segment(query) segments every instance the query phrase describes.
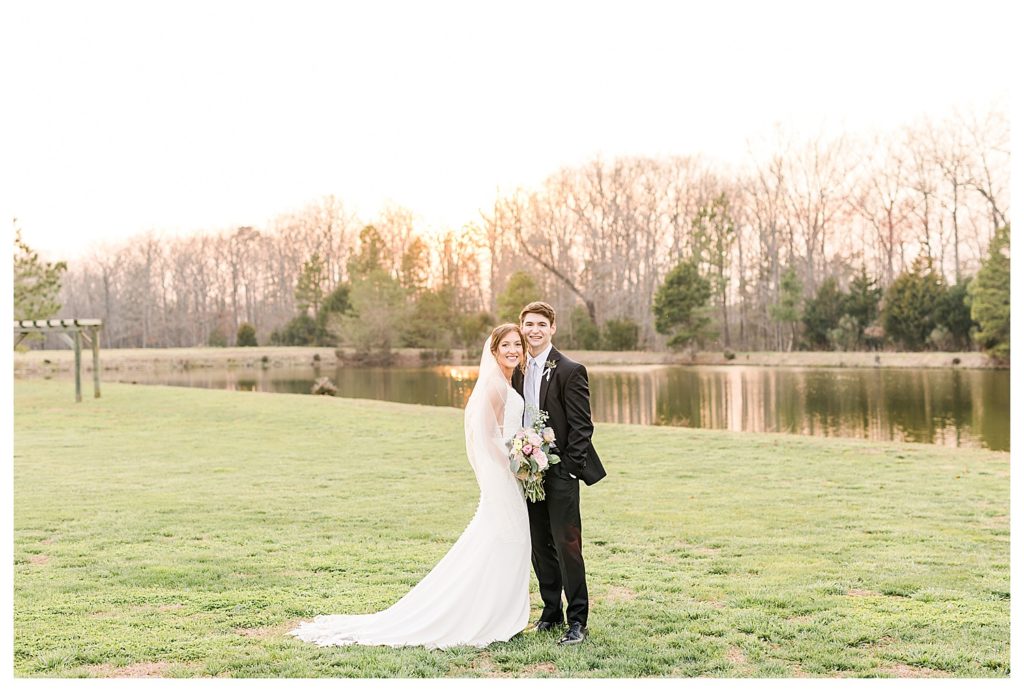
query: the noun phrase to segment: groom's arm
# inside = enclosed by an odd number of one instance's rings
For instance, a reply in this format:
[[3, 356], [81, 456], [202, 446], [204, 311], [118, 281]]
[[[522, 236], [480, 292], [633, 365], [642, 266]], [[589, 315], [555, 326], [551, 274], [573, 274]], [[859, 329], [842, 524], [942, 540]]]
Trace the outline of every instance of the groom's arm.
[[564, 456], [571, 461], [581, 470], [586, 466], [593, 432], [593, 424], [591, 415], [588, 377], [584, 366], [580, 365], [569, 374], [565, 389], [564, 400], [568, 430], [566, 444], [563, 450]]

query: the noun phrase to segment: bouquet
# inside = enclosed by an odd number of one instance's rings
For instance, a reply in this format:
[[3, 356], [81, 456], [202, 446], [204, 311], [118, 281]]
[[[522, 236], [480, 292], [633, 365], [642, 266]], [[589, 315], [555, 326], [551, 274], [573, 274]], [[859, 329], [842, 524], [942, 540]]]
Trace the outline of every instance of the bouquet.
[[535, 413], [532, 427], [520, 429], [512, 438], [510, 453], [511, 471], [521, 483], [526, 498], [533, 503], [546, 498], [543, 483], [544, 474], [550, 465], [560, 463], [560, 458], [550, 450], [555, 440], [554, 430], [544, 425], [549, 415], [544, 411], [531, 406], [530, 407]]

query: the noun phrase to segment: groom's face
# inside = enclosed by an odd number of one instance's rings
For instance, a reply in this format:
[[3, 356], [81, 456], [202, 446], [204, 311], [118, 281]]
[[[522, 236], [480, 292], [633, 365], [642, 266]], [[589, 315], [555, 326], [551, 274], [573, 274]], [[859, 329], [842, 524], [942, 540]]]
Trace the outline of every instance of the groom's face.
[[556, 331], [556, 327], [543, 315], [535, 313], [528, 313], [522, 318], [521, 328], [526, 339], [531, 355], [537, 355], [546, 349]]

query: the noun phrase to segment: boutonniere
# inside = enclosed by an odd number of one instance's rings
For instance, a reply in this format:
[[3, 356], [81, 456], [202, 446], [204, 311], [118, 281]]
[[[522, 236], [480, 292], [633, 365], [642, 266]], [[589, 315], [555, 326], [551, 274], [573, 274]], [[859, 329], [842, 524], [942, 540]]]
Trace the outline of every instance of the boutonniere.
[[545, 369], [542, 373], [542, 377], [545, 377], [548, 382], [550, 381], [551, 374], [556, 367], [557, 366], [556, 362], [552, 360], [548, 360], [545, 364]]

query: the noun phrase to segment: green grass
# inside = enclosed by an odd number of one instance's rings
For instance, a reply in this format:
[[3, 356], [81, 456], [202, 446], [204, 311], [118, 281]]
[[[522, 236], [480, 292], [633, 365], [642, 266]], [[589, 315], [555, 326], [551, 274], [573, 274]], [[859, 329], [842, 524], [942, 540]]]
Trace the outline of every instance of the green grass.
[[[788, 677], [793, 676], [1007, 676], [1009, 671], [1009, 454], [820, 438], [603, 424], [594, 435], [610, 476], [595, 487], [583, 488], [584, 541], [591, 598], [590, 641], [563, 651], [549, 635], [525, 634], [487, 648], [437, 651], [375, 647], [317, 648], [284, 634], [300, 620], [321, 613], [367, 613], [388, 607], [422, 577], [456, 540], [476, 509], [477, 489], [464, 455], [461, 411], [372, 401], [105, 384], [103, 398], [75, 404], [67, 382], [15, 382], [15, 674], [52, 677], [131, 675], [261, 677], [626, 676]], [[539, 599], [532, 584], [533, 618], [539, 614]]]

